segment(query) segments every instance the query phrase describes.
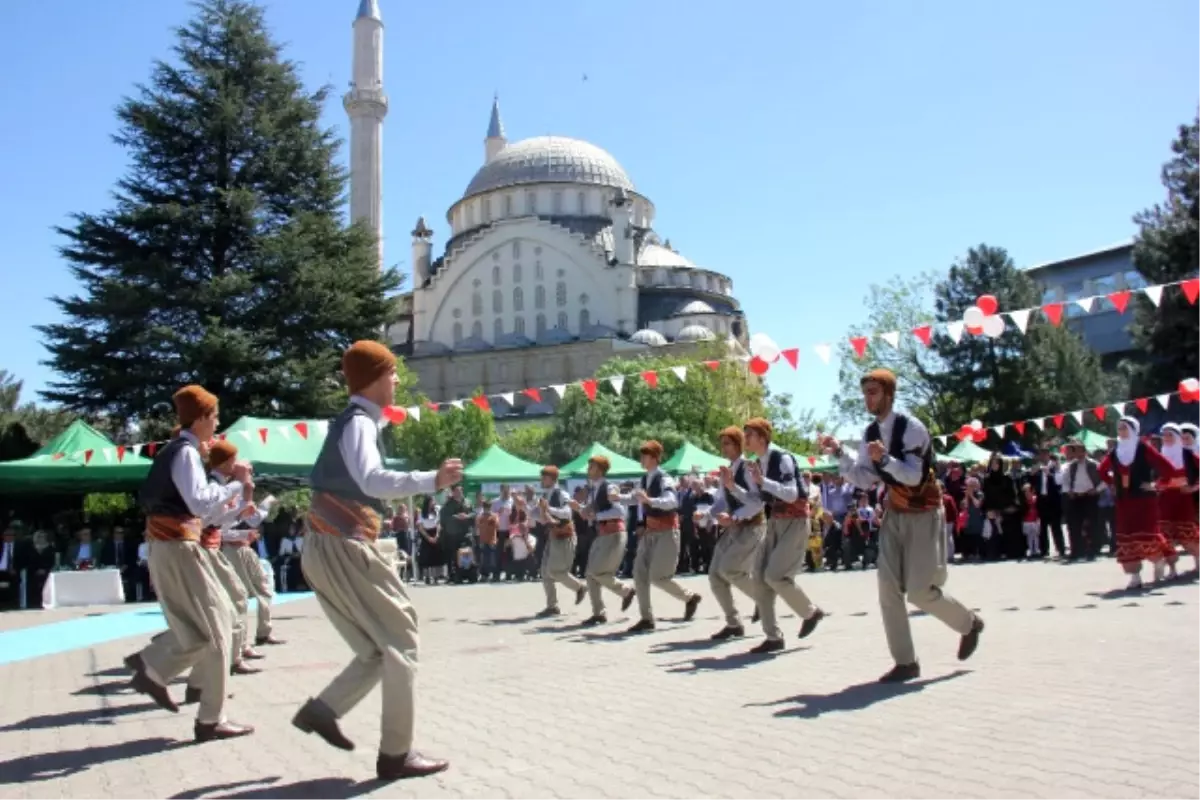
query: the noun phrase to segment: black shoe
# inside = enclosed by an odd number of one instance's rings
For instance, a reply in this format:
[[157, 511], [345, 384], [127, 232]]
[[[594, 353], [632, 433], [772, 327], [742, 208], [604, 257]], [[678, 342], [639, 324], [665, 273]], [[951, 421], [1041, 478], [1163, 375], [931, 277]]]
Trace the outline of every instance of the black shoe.
[[729, 626], [727, 625], [710, 637], [710, 641], [724, 641], [732, 638], [745, 636], [745, 631], [743, 626]]
[[799, 638], [803, 639], [810, 635], [814, 631], [821, 620], [825, 617], [825, 613], [821, 609], [816, 609], [812, 615], [803, 621], [802, 626], [799, 632]]
[[984, 629], [985, 625], [981, 618], [975, 615], [970, 632], [962, 636], [960, 642], [957, 654], [958, 660], [963, 661], [967, 660], [975, 651], [978, 645], [979, 635]]
[[627, 591], [622, 600], [621, 611], [623, 612], [627, 611], [632, 604], [636, 596], [636, 590], [630, 587]]
[[185, 692], [185, 697], [183, 703], [185, 705], [195, 704], [199, 702], [201, 697], [201, 691], [199, 688], [191, 686], [187, 686]]
[[576, 599], [575, 604], [578, 605], [582, 603], [587, 596], [588, 591], [586, 586], [581, 586], [576, 592]]
[[691, 621], [695, 615], [702, 598], [699, 594], [694, 594], [686, 601], [685, 608], [684, 621]]
[[198, 722], [194, 723], [194, 733], [195, 741], [199, 743], [218, 740], [242, 737], [252, 734], [255, 730], [253, 726], [239, 724], [234, 722], [226, 721], [227, 722], [206, 724]]
[[429, 759], [416, 752], [410, 752], [402, 755], [388, 756], [381, 753], [377, 759], [377, 779], [384, 781], [390, 781], [423, 777], [444, 771], [449, 767], [448, 761]]
[[535, 617], [541, 619], [559, 616], [563, 612], [558, 608], [546, 608], [536, 614]]
[[754, 611], [752, 615], [750, 620], [751, 624], [755, 624], [759, 622], [761, 618], [759, 607], [755, 605]]
[[777, 639], [766, 639], [749, 651], [750, 654], [767, 654], [782, 651], [785, 647], [783, 640]]
[[627, 630], [627, 634], [636, 634], [655, 630], [656, 626], [655, 621], [642, 619], [637, 622], [637, 623]]
[[592, 627], [598, 625], [607, 623], [607, 618], [605, 614], [601, 614], [597, 615], [593, 615], [581, 623], [581, 626], [586, 627]]
[[919, 663], [913, 662], [914, 663], [902, 665], [896, 664], [891, 670], [880, 677], [879, 683], [901, 683], [913, 680], [920, 677], [920, 670]]
[[126, 665], [134, 669], [134, 676], [130, 683], [131, 688], [140, 693], [148, 695], [159, 707], [177, 714], [179, 709], [171, 697], [167, 688], [157, 683], [147, 674], [144, 662], [138, 653], [125, 659]]
[[294, 716], [292, 723], [295, 727], [305, 733], [315, 733], [329, 744], [336, 748], [349, 751], [353, 751], [356, 745], [341, 732], [337, 719], [331, 709], [321, 701], [314, 699], [309, 699]]

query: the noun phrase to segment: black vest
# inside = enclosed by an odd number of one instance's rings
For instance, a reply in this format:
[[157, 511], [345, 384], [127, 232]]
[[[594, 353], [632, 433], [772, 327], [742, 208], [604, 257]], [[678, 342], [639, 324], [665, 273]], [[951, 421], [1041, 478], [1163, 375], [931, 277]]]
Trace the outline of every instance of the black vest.
[[[561, 487], [556, 485], [550, 492], [546, 499], [548, 508], [561, 508], [566, 506], [566, 501], [565, 494]], [[547, 525], [559, 525], [564, 524], [567, 520], [561, 520], [547, 513], [548, 523], [540, 520], [535, 523], [534, 528], [537, 533], [535, 535], [540, 535], [545, 529]]]
[[[326, 437], [312, 471], [310, 478], [313, 491], [324, 492], [368, 506], [382, 514], [387, 510], [383, 499], [370, 497], [363, 492], [350, 475], [340, 451], [340, 444], [344, 430], [352, 418], [359, 416], [370, 419], [368, 412], [356, 404], [351, 404], [330, 423]], [[382, 430], [376, 439], [381, 461], [384, 453], [382, 445]]]
[[179, 435], [166, 444], [156, 455], [147, 476], [139, 490], [139, 503], [145, 516], [163, 516], [177, 518], [191, 518], [195, 516], [182, 497], [172, 477], [172, 468], [176, 458], [187, 458], [186, 449], [195, 447], [187, 437]]
[[592, 504], [593, 511], [597, 513], [611, 510], [613, 506], [609, 496], [609, 491], [608, 484], [606, 479], [602, 479], [593, 489], [594, 493]]
[[[907, 428], [908, 420], [907, 416], [902, 414], [896, 414], [892, 429], [888, 452], [890, 457], [894, 459], [903, 460], [906, 454], [904, 449], [903, 440]], [[929, 479], [933, 465], [933, 451], [930, 445], [922, 455], [922, 485]], [[887, 472], [881, 468], [879, 464], [872, 462], [872, 468], [884, 483], [890, 486], [898, 486], [903, 485]], [[867, 442], [879, 440], [881, 435], [879, 423], [876, 419], [870, 423], [865, 434]]]
[[[729, 489], [722, 487], [721, 491], [723, 492], [726, 506], [726, 512], [732, 516], [734, 512], [742, 507], [743, 503], [735, 497]], [[745, 477], [745, 460], [743, 459], [739, 464], [734, 476], [734, 482], [744, 490], [749, 491], [749, 487]]]
[[[807, 500], [807, 492], [800, 475], [798, 466], [793, 458], [782, 450], [777, 448], [771, 448], [768, 453], [765, 475], [767, 479], [777, 483], [782, 483], [784, 478], [783, 471], [784, 457], [792, 460], [792, 481], [798, 490], [797, 500]], [[774, 497], [763, 487], [762, 493]]]
[[[640, 481], [641, 487], [650, 498], [657, 498], [661, 496], [663, 491], [663, 473], [660, 471], [656, 471], [652, 479], [648, 480], [649, 475], [643, 475]], [[653, 508], [648, 502], [645, 506], [645, 517], [663, 517], [670, 516], [677, 513], [674, 509], [666, 510]]]
[[1114, 478], [1114, 486], [1116, 497], [1144, 497], [1156, 495], [1155, 491], [1142, 488], [1147, 484], [1152, 482], [1154, 478], [1154, 471], [1145, 456], [1145, 445], [1139, 441], [1132, 463], [1124, 468], [1128, 470], [1129, 487], [1123, 486], [1123, 481], [1117, 467], [1124, 467], [1118, 459], [1116, 448], [1109, 452], [1110, 461], [1113, 466]]

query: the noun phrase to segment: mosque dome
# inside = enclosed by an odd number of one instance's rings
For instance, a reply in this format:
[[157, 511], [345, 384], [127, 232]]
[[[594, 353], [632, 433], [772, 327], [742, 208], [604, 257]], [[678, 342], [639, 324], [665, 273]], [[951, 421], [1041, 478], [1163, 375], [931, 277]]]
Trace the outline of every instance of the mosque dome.
[[507, 145], [477, 171], [464, 192], [464, 198], [496, 189], [520, 185], [547, 183], [562, 183], [609, 187], [635, 192], [634, 183], [613, 156], [601, 148], [588, 142], [572, 138], [555, 136], [541, 136], [526, 139]]
[[707, 328], [701, 325], [690, 325], [683, 328], [676, 337], [676, 341], [681, 343], [703, 341], [711, 341], [716, 339], [715, 334]]
[[647, 242], [637, 254], [638, 267], [680, 267], [692, 269], [698, 268], [688, 258], [664, 245], [653, 242]]
[[680, 316], [704, 314], [712, 314], [716, 313], [713, 307], [703, 300], [693, 300], [683, 305], [675, 312], [675, 316]]
[[657, 347], [666, 345], [667, 341], [664, 336], [660, 333], [651, 329], [643, 329], [636, 332], [630, 336], [630, 341], [640, 344]]

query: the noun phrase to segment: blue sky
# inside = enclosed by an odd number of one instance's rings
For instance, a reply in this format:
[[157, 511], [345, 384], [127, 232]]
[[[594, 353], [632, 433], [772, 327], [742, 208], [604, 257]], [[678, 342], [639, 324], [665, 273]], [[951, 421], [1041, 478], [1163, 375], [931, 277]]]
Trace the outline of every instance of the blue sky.
[[[451, 4], [379, 0], [386, 26], [385, 83], [392, 107], [384, 128], [386, 260], [408, 270], [409, 229], [423, 213], [445, 243], [445, 213], [480, 165], [491, 97], [498, 90], [509, 140], [551, 133], [587, 139], [612, 152], [658, 209], [656, 229], [694, 262], [730, 274], [752, 325], [784, 346], [804, 347], [800, 370], [773, 368], [769, 384], [823, 414], [836, 387], [837, 364], [823, 365], [810, 346], [837, 340], [859, 320], [867, 284], [945, 267], [980, 241], [1006, 247], [1021, 266], [1062, 258], [1131, 238], [1131, 214], [1162, 197], [1158, 174], [1177, 126], [1197, 112], [1200, 15], [1194, 0], [1007, 2], [742, 2], [563, 3], [540, 0]], [[111, 140], [116, 105], [170, 48], [173, 29], [191, 14], [183, 0], [122, 0], [114, 3], [5, 0], [0, 58], [0, 107], [6, 111], [0, 160], [0, 274], [5, 302], [0, 318], [1, 366], [26, 381], [28, 399], [51, 378], [33, 325], [57, 319], [48, 296], [75, 291], [51, 228], [75, 211], [103, 210], [127, 160]], [[359, 0], [278, 0], [267, 5], [270, 24], [311, 85], [330, 83], [339, 95], [349, 82], [352, 20]], [[339, 100], [327, 106], [326, 121], [346, 135], [346, 119]]]

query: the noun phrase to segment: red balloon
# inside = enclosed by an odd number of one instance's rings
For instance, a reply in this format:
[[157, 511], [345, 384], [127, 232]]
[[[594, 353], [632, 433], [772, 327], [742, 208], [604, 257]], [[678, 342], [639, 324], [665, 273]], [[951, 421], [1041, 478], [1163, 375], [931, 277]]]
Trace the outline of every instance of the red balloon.
[[988, 434], [986, 429], [977, 429], [979, 430], [972, 429], [972, 438], [975, 443], [981, 443], [986, 441]]
[[980, 296], [976, 302], [976, 306], [980, 308], [986, 316], [994, 315], [998, 309], [998, 302], [995, 296], [989, 294]]
[[1181, 400], [1185, 403], [1191, 403], [1200, 401], [1200, 382], [1193, 378], [1180, 381], [1178, 388]]
[[749, 368], [752, 373], [759, 376], [765, 375], [768, 371], [770, 367], [770, 363], [755, 355], [749, 362]]
[[974, 431], [969, 424], [964, 424], [956, 434], [956, 438], [960, 441], [962, 441], [973, 436]]
[[406, 419], [408, 414], [403, 407], [393, 406], [388, 406], [383, 409], [383, 415], [390, 423], [397, 424], [402, 423]]
[[980, 326], [967, 326], [966, 329], [967, 332], [972, 335], [978, 336], [983, 334], [983, 328]]

